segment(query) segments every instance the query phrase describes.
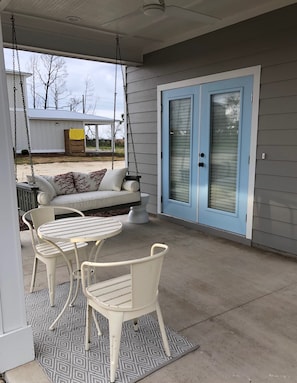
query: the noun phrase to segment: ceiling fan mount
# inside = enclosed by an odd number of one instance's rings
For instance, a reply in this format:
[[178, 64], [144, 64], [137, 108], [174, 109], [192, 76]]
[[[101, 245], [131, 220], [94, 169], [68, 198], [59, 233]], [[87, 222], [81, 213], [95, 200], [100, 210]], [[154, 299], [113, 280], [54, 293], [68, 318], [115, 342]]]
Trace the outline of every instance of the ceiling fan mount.
[[[216, 22], [219, 20], [217, 17], [204, 14], [200, 12], [178, 6], [170, 5], [165, 4], [165, 0], [143, 0], [143, 5], [135, 10], [129, 13], [120, 16], [114, 19], [108, 21], [102, 24], [103, 27], [109, 26], [114, 23], [118, 24], [127, 22], [127, 21], [131, 24], [139, 24], [140, 28], [146, 27], [165, 18], [170, 18], [178, 20], [181, 19], [204, 24], [211, 24]], [[144, 22], [143, 15], [150, 16]]]
[[161, 16], [165, 11], [165, 4], [164, 0], [160, 0], [158, 3], [152, 2], [153, 3], [148, 3], [143, 5], [143, 13], [148, 16]]

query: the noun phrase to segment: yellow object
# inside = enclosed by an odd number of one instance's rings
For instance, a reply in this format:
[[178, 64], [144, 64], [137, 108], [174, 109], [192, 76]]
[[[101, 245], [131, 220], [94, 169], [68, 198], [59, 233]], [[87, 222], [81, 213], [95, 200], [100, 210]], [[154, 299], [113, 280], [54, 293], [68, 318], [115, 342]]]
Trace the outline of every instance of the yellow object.
[[69, 139], [72, 140], [83, 140], [85, 137], [84, 129], [77, 129], [71, 128], [69, 131]]

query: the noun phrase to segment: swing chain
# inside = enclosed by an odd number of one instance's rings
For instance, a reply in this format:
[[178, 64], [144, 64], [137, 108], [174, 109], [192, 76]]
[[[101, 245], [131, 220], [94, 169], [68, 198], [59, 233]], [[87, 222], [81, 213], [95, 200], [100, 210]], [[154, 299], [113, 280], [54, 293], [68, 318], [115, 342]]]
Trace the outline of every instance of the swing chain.
[[[16, 84], [16, 65], [15, 61], [17, 61], [18, 70], [20, 85], [21, 93], [25, 124], [26, 131], [27, 143], [29, 155], [29, 159], [31, 171], [33, 185], [35, 185], [35, 179], [31, 149], [29, 130], [28, 119], [26, 104], [25, 100], [23, 83], [22, 76], [20, 68], [20, 62], [19, 58], [17, 41], [16, 37], [15, 22], [13, 14], [11, 17], [12, 29], [13, 56], [13, 72], [14, 94], [14, 123], [15, 147], [14, 151], [15, 159], [15, 163], [16, 165], [17, 143], [17, 134], [16, 111], [16, 89], [17, 91]], [[15, 169], [16, 177], [17, 179], [17, 172]]]
[[[124, 90], [125, 102], [126, 110], [126, 114], [127, 122], [126, 120], [127, 132], [127, 140], [128, 138], [129, 133], [130, 134], [132, 149], [133, 154], [136, 173], [136, 177], [139, 181], [140, 177], [138, 170], [138, 165], [136, 159], [136, 154], [134, 140], [132, 130], [130, 117], [128, 103], [128, 96], [126, 79], [125, 74], [124, 67], [125, 66], [121, 65], [122, 73], [122, 78]], [[121, 63], [121, 54], [119, 38], [117, 35], [116, 40], [116, 64], [117, 64], [119, 60]], [[128, 161], [129, 164], [129, 153], [127, 153]]]

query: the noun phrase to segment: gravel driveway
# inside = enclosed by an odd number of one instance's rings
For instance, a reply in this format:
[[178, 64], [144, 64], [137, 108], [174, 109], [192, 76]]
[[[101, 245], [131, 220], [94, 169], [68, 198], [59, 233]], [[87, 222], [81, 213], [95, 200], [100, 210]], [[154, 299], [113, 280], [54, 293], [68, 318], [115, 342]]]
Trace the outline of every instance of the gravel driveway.
[[[55, 175], [65, 173], [71, 171], [83, 172], [87, 173], [95, 170], [99, 170], [103, 168], [112, 169], [112, 161], [91, 161], [89, 162], [59, 162], [43, 164], [34, 164], [34, 175]], [[26, 176], [31, 174], [31, 169], [30, 165], [17, 165], [16, 170], [16, 177], [18, 182], [26, 181]], [[121, 168], [125, 167], [125, 161], [114, 161], [114, 168]]]

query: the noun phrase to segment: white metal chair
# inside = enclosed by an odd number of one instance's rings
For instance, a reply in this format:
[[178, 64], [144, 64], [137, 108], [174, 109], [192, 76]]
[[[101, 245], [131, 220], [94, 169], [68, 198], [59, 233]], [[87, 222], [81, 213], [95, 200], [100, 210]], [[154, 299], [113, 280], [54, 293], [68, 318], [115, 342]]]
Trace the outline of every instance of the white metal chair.
[[[74, 254], [74, 244], [66, 242], [57, 242], [53, 245], [51, 242], [40, 239], [37, 233], [37, 229], [44, 223], [52, 221], [56, 219], [56, 215], [59, 210], [65, 212], [66, 210], [70, 214], [85, 216], [81, 211], [71, 208], [66, 207], [46, 206], [48, 207], [43, 207], [32, 209], [26, 212], [22, 217], [23, 222], [27, 225], [30, 231], [33, 250], [35, 255], [31, 282], [30, 291], [32, 293], [35, 285], [37, 266], [39, 260], [45, 264], [46, 268], [50, 301], [50, 305], [54, 306], [55, 297], [56, 275], [56, 264], [58, 256], [66, 257], [71, 260], [71, 258]], [[89, 244], [82, 242], [84, 243], [77, 243], [77, 248], [81, 249], [87, 246]], [[67, 265], [69, 260], [65, 259]]]
[[[85, 349], [88, 350], [90, 341], [90, 329], [92, 309], [97, 311], [109, 320], [110, 352], [110, 382], [114, 382], [118, 360], [122, 326], [123, 322], [134, 319], [134, 321], [141, 316], [156, 311], [160, 328], [164, 349], [167, 356], [171, 356], [168, 341], [158, 300], [158, 288], [162, 265], [165, 253], [168, 251], [168, 245], [156, 243], [151, 247], [150, 256], [139, 259], [126, 261], [105, 263], [85, 262], [82, 263], [82, 280], [83, 292], [87, 299], [85, 344]], [[88, 284], [90, 280], [90, 272], [96, 272], [96, 268], [117, 267], [123, 266], [130, 266], [130, 273], [122, 275], [118, 277], [92, 284]], [[100, 328], [95, 320], [99, 336], [101, 334]]]

